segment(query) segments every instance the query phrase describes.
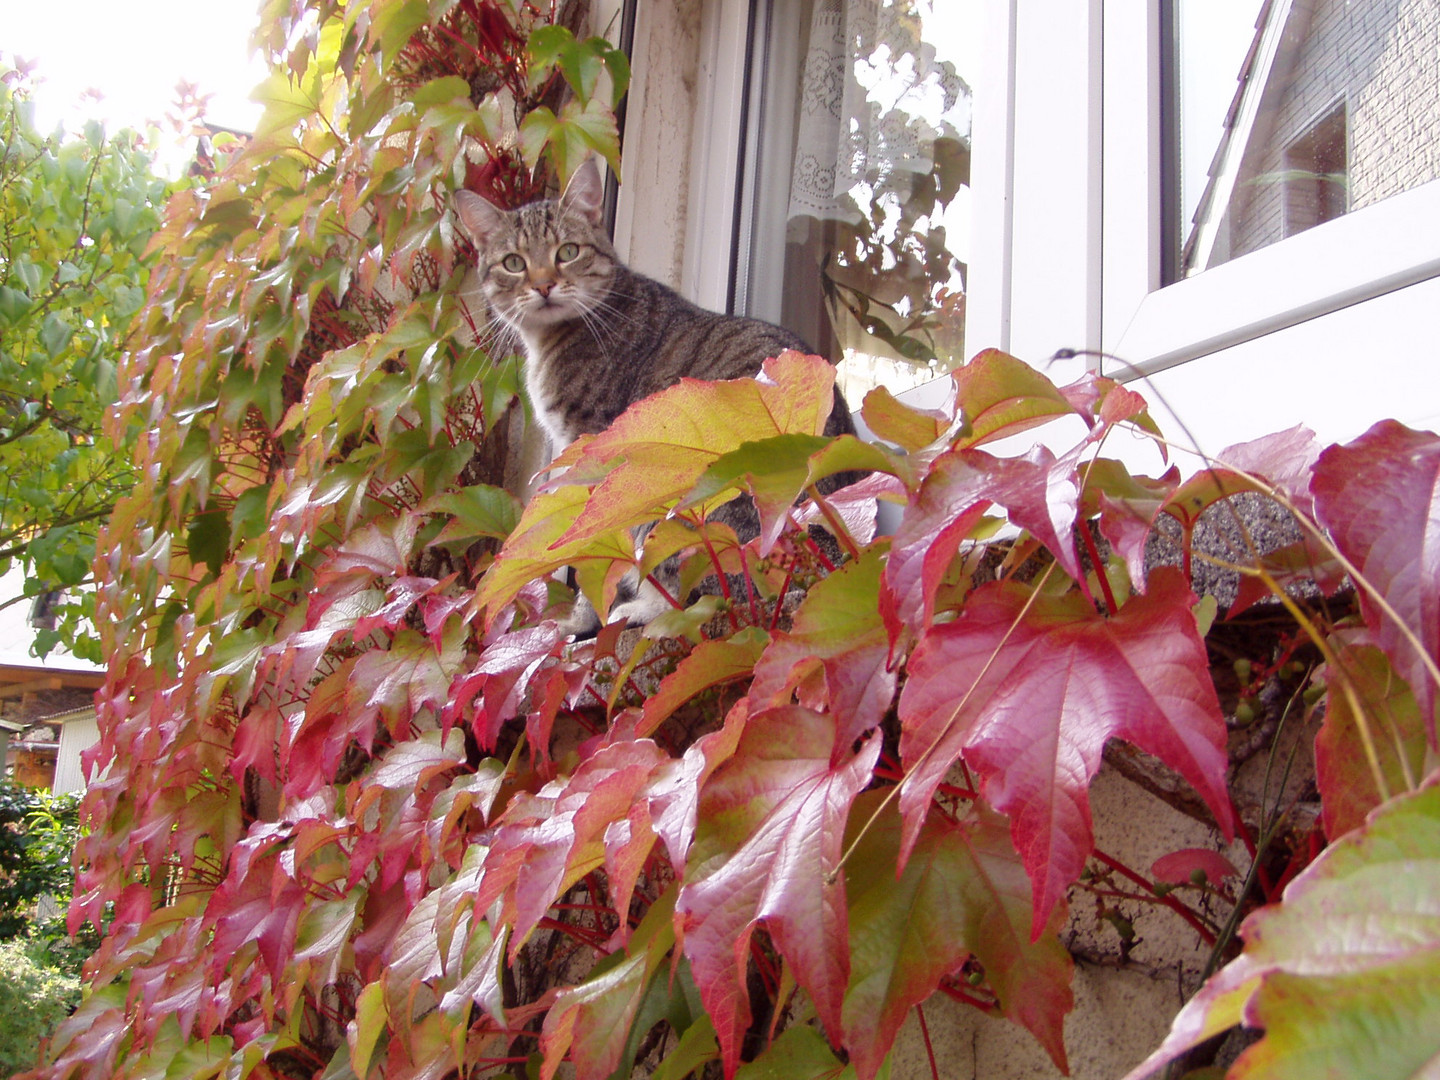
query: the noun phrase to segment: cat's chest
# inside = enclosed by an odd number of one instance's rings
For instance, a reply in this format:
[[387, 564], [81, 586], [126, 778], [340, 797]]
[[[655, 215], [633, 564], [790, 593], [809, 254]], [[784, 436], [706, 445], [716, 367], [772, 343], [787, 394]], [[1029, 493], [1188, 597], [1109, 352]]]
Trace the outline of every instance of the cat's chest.
[[[564, 373], [557, 369], [546, 343], [530, 334], [521, 333], [526, 359], [523, 372], [527, 395], [536, 418], [546, 432], [554, 451], [558, 452], [582, 432], [572, 430], [567, 420], [566, 389], [563, 385]], [[568, 389], [570, 396], [583, 388], [572, 384]]]

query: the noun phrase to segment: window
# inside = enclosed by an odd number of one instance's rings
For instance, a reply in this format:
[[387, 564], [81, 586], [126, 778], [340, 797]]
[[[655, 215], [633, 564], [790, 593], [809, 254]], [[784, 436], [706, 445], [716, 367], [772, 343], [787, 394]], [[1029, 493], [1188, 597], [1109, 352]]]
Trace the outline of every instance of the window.
[[1345, 107], [1341, 102], [1284, 149], [1283, 157], [1284, 236], [1288, 237], [1339, 217], [1347, 211], [1349, 181]]
[[1166, 111], [1179, 136], [1170, 152], [1178, 154], [1179, 191], [1168, 195], [1185, 216], [1169, 235], [1185, 234], [1176, 277], [1186, 277], [1440, 177], [1440, 78], [1435, 57], [1440, 45], [1440, 8], [1424, 0], [1356, 4], [1337, 0], [1170, 0], [1173, 29], [1168, 68], [1178, 84]]
[[[1051, 42], [1050, 65], [1066, 49], [1084, 101], [1100, 115], [1101, 225], [1099, 232], [1099, 344], [1105, 373], [1147, 379], [1153, 392], [1164, 394], [1210, 449], [1294, 422], [1308, 422], [1325, 438], [1350, 438], [1385, 414], [1425, 427], [1440, 418], [1434, 395], [1414, 393], [1431, 376], [1418, 359], [1430, 348], [1440, 283], [1440, 8], [1433, 0], [1150, 0], [1142, 4], [1091, 4], [1087, 17], [1099, 27], [1098, 46], [1077, 53], [1072, 43]], [[1016, 91], [1047, 78], [1024, 39], [1014, 41]], [[1059, 106], [1055, 129], [1076, 111]], [[1024, 140], [1024, 118], [1016, 113], [1015, 139]]]
[[970, 161], [972, 86], [978, 2], [967, 0], [776, 0], [761, 7], [752, 35], [744, 168], [730, 309], [787, 326], [837, 362], [841, 388], [855, 404], [876, 384], [900, 390], [931, 379], [965, 359], [965, 322], [970, 252]]

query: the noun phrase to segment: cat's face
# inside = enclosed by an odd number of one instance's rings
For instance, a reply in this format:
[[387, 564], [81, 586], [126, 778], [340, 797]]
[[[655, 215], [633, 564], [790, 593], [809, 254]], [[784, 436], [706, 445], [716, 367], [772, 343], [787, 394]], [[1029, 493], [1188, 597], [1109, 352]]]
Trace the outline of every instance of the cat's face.
[[512, 211], [500, 210], [470, 191], [457, 192], [454, 202], [461, 224], [480, 254], [479, 270], [483, 291], [496, 315], [518, 331], [531, 333], [597, 312], [614, 274], [614, 256], [600, 223], [602, 186], [592, 159], [578, 171], [560, 199], [537, 202]]

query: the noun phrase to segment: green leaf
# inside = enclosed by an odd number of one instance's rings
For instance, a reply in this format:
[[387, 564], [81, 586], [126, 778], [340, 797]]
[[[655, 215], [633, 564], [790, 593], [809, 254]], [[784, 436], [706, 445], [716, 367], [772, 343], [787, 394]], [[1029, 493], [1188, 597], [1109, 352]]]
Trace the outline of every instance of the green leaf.
[[29, 311], [31, 306], [30, 297], [25, 293], [10, 287], [0, 287], [0, 324], [7, 326], [12, 326], [19, 322]]
[[702, 1014], [689, 1027], [685, 1028], [676, 1046], [660, 1063], [652, 1075], [650, 1080], [682, 1080], [701, 1069], [705, 1063], [719, 1058], [719, 1050], [713, 1026], [708, 1016]]
[[448, 515], [450, 519], [436, 538], [434, 543], [467, 542], [480, 537], [488, 537], [504, 540], [514, 531], [520, 520], [523, 508], [519, 500], [503, 489], [483, 484], [469, 486], [454, 492], [434, 497], [423, 506], [424, 511]]
[[807, 484], [811, 456], [828, 445], [829, 440], [821, 436], [802, 433], [790, 433], [750, 442], [718, 458], [699, 478], [689, 494], [677, 505], [677, 509], [686, 509], [711, 499], [723, 492], [743, 487], [753, 493], [761, 524], [760, 556], [768, 555], [788, 520], [792, 506]]
[[844, 1004], [846, 1043], [862, 1080], [878, 1071], [911, 1007], [924, 1001], [967, 955], [974, 953], [988, 974], [1004, 1013], [1033, 1032], [1062, 1071], [1066, 1069], [1062, 1019], [1072, 1006], [1070, 957], [1053, 932], [1030, 942], [1030, 892], [1021, 861], [1008, 840], [1006, 824], [996, 813], [981, 809], [958, 825], [932, 814], [901, 874], [897, 877], [902, 825], [898, 811], [882, 802], [886, 793], [876, 790], [857, 799], [847, 832], [856, 844], [846, 875], [850, 912], [851, 977]]
[[[812, 1027], [802, 1025], [786, 1029], [756, 1060], [739, 1067], [734, 1080], [855, 1080], [858, 1074], [854, 1065], [842, 1065], [821, 1034]], [[881, 1080], [888, 1080], [889, 1065], [888, 1060], [878, 1074]]]
[[368, 1074], [371, 1060], [387, 1030], [388, 1012], [385, 1001], [384, 983], [374, 982], [365, 986], [358, 996], [356, 1003], [356, 1015], [346, 1032], [351, 1064], [355, 1076], [364, 1077]]
[[74, 335], [74, 330], [60, 315], [52, 313], [46, 316], [40, 331], [40, 340], [50, 358], [55, 359], [65, 350]]
[[1340, 839], [1287, 887], [1281, 904], [1256, 911], [1241, 928], [1246, 944], [1243, 954], [1211, 978], [1181, 1011], [1163, 1045], [1125, 1079], [1140, 1080], [1168, 1060], [1238, 1022], [1265, 1029], [1264, 1039], [1245, 1053], [1228, 1074], [1245, 1080], [1364, 1076], [1369, 1080], [1409, 1080], [1430, 1075], [1440, 1044], [1440, 926], [1434, 903], [1440, 892], [1440, 785], [1434, 777], [1424, 789], [1395, 799], [1376, 810], [1364, 826]]
[[228, 555], [231, 530], [231, 524], [224, 512], [216, 508], [195, 514], [187, 534], [187, 550], [193, 563], [206, 565], [212, 576], [218, 576], [221, 566]]

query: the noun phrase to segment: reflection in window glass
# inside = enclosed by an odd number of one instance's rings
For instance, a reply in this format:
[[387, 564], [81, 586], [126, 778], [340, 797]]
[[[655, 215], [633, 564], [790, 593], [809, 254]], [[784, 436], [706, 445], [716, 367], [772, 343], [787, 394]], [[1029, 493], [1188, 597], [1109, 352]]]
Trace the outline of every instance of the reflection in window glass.
[[966, 279], [969, 241], [970, 81], [979, 0], [775, 0], [756, 36], [747, 193], [735, 308], [787, 326], [838, 363], [842, 388], [854, 404], [875, 384], [903, 390], [948, 369], [963, 359]]
[[1180, 245], [1177, 276], [1191, 275], [1440, 177], [1440, 2], [1423, 0], [1173, 0], [1174, 4], [1180, 163], [1174, 238]]

